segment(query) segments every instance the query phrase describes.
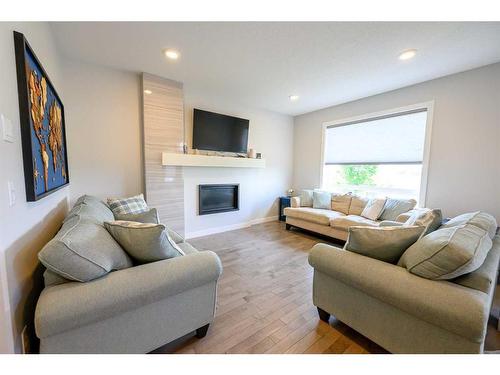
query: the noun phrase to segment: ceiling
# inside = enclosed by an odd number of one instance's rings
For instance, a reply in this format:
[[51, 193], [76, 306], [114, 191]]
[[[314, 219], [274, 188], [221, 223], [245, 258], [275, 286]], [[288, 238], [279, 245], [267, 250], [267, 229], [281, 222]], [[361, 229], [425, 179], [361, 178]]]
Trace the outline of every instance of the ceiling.
[[[201, 90], [206, 94], [238, 102], [245, 105], [291, 115], [295, 115], [342, 103], [500, 61], [500, 22], [488, 23], [463, 22], [457, 23], [391, 22], [336, 22], [320, 23], [304, 22], [268, 23], [256, 22], [214, 23], [192, 22], [125, 22], [119, 23], [66, 22], [52, 24], [58, 45], [62, 53], [70, 58], [130, 71], [150, 73], [183, 82], [187, 90]], [[174, 62], [166, 59], [161, 51], [165, 48], [175, 48], [181, 53], [180, 59]], [[399, 60], [398, 56], [402, 51], [414, 48], [418, 50], [416, 57], [406, 61]], [[299, 95], [299, 100], [290, 102], [289, 95]]]

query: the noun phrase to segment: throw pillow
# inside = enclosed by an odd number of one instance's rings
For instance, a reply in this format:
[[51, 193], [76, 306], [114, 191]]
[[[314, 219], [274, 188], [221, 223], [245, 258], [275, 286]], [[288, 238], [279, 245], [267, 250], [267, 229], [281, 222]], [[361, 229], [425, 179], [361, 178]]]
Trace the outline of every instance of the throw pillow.
[[348, 194], [339, 195], [335, 194], [332, 197], [331, 208], [332, 210], [348, 215], [350, 206], [351, 205], [352, 195]]
[[394, 221], [399, 215], [408, 211], [414, 208], [416, 204], [416, 200], [410, 199], [405, 200], [388, 198], [385, 203], [384, 208], [380, 217], [380, 220], [389, 220]]
[[366, 206], [368, 202], [368, 199], [366, 198], [353, 195], [350, 204], [348, 212], [349, 215], [355, 215], [360, 216], [363, 210]]
[[105, 227], [113, 237], [124, 249], [130, 256], [140, 263], [147, 263], [184, 255], [182, 251], [173, 240], [169, 236], [165, 226], [161, 224], [142, 223], [127, 221], [104, 222]]
[[349, 234], [344, 249], [350, 251], [386, 262], [395, 263], [399, 260], [402, 254], [412, 245], [417, 241], [424, 230], [424, 227], [412, 226], [402, 227], [404, 226], [392, 227], [357, 227], [355, 226], [348, 229]]
[[313, 190], [309, 190], [305, 189], [307, 190], [302, 190], [300, 193], [300, 206], [303, 207], [312, 207], [313, 205]]
[[331, 206], [332, 194], [328, 192], [317, 191], [313, 191], [313, 208], [322, 209], [331, 209]]
[[385, 198], [381, 199], [377, 198], [373, 198], [375, 199], [370, 199], [366, 206], [363, 210], [361, 214], [361, 216], [372, 220], [377, 220], [380, 216], [384, 207], [386, 199]]
[[422, 235], [422, 237], [434, 231], [440, 227], [442, 220], [442, 214], [440, 209], [431, 209], [426, 208], [414, 210], [410, 218], [403, 225], [411, 225], [424, 226], [425, 230]]
[[139, 195], [128, 198], [117, 199], [113, 198], [108, 198], [107, 202], [114, 215], [121, 214], [126, 214], [139, 213], [147, 211], [148, 207], [144, 199], [143, 193]]
[[496, 233], [497, 229], [497, 223], [495, 218], [491, 215], [484, 212], [478, 211], [476, 212], [468, 213], [457, 216], [453, 218], [446, 223], [442, 225], [442, 228], [448, 228], [460, 225], [466, 224], [470, 224], [478, 227], [488, 232], [490, 238], [493, 239]]
[[157, 209], [153, 208], [147, 211], [139, 213], [123, 214], [115, 214], [113, 219], [120, 221], [128, 221], [144, 223], [160, 224]]
[[448, 280], [474, 271], [482, 265], [486, 257], [492, 246], [492, 241], [486, 231], [470, 224], [449, 228], [439, 229], [421, 238], [406, 251], [401, 258], [398, 265], [405, 267], [413, 274], [429, 279], [438, 280]]
[[84, 282], [99, 278], [114, 270], [124, 269], [132, 266], [132, 262], [129, 257], [103, 226], [87, 218], [74, 215], [66, 221], [54, 238], [45, 245], [38, 255], [40, 262], [48, 269], [69, 280]]

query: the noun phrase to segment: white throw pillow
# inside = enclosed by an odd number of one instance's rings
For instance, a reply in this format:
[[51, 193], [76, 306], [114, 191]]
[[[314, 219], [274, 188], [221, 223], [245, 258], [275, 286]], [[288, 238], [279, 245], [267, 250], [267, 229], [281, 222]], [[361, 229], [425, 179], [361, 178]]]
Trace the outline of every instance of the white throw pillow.
[[361, 216], [372, 220], [377, 220], [380, 216], [384, 208], [386, 200], [386, 198], [373, 198], [375, 199], [370, 199], [370, 200], [362, 211]]

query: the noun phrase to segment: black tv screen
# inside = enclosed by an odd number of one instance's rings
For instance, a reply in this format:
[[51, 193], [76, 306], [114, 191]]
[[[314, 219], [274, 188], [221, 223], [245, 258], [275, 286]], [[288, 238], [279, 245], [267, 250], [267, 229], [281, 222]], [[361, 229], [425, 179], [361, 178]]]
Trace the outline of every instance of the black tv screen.
[[249, 120], [215, 113], [198, 109], [194, 109], [193, 120], [193, 149], [216, 151], [240, 153], [247, 153], [249, 124]]

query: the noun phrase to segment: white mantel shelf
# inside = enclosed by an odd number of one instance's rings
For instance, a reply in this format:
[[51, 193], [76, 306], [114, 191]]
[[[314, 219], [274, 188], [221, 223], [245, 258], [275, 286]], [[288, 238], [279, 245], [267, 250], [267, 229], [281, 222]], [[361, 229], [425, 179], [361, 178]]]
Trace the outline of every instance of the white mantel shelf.
[[203, 155], [199, 155], [178, 153], [170, 153], [162, 152], [162, 166], [175, 166], [198, 167], [221, 167], [244, 168], [265, 168], [266, 164], [264, 159], [241, 158], [235, 157], [228, 157]]

